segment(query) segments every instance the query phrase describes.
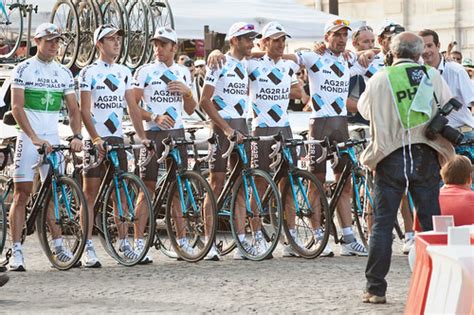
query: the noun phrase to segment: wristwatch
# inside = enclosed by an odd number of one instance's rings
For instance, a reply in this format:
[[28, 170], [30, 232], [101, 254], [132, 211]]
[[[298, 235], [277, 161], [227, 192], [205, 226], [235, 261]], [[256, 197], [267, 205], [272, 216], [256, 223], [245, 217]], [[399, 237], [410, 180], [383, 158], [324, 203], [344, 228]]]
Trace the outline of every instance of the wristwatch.
[[74, 134], [73, 137], [73, 139], [77, 139], [81, 141], [83, 140], [83, 138], [82, 134]]
[[155, 119], [159, 116], [157, 114], [153, 113], [152, 113], [150, 117], [152, 122], [155, 122]]

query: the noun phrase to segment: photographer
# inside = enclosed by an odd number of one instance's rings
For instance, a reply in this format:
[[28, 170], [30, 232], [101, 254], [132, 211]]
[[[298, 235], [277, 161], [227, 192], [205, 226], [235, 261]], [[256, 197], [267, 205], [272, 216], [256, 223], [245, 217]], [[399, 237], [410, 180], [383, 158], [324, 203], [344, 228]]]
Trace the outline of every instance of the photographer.
[[436, 140], [429, 140], [425, 135], [426, 129], [437, 112], [437, 107], [442, 106], [450, 100], [451, 94], [447, 85], [435, 69], [421, 66], [417, 63], [423, 51], [423, 40], [418, 36], [409, 32], [403, 32], [393, 38], [390, 47], [394, 57], [393, 65], [380, 70], [368, 81], [367, 86], [358, 103], [358, 110], [364, 118], [371, 121], [370, 129], [372, 141], [361, 156], [361, 162], [372, 170], [376, 170], [375, 181], [375, 202], [373, 231], [369, 246], [369, 256], [366, 269], [367, 284], [363, 302], [370, 303], [385, 303], [387, 284], [385, 277], [389, 270], [391, 258], [392, 231], [402, 195], [409, 190], [413, 198], [421, 226], [425, 231], [432, 230], [431, 216], [440, 214], [438, 199], [439, 194], [440, 166], [454, 156], [453, 146], [438, 133]]

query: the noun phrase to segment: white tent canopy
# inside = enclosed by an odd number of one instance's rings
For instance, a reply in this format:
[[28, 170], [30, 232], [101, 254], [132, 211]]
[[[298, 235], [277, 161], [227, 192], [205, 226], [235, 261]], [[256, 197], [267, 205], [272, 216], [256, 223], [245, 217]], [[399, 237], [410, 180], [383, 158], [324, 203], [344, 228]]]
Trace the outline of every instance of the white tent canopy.
[[242, 21], [254, 24], [259, 32], [268, 21], [276, 21], [280, 22], [293, 39], [300, 41], [311, 41], [323, 38], [324, 23], [336, 16], [327, 13], [321, 12], [297, 3], [296, 0], [201, 0], [197, 1], [183, 0], [169, 0], [174, 17], [175, 25], [179, 38], [200, 39], [204, 38], [204, 25], [209, 25], [210, 30], [226, 34], [231, 24], [238, 21]]

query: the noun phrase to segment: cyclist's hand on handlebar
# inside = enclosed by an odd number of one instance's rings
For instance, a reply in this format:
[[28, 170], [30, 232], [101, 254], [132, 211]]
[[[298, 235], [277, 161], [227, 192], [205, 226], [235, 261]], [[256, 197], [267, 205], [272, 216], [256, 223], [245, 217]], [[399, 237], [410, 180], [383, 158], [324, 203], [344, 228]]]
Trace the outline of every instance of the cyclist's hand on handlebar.
[[239, 144], [243, 143], [244, 139], [244, 136], [239, 132], [231, 128], [230, 128], [224, 132], [226, 136], [230, 139], [233, 138], [232, 140]]
[[102, 160], [105, 154], [105, 150], [104, 145], [105, 141], [102, 139], [98, 139], [98, 140], [94, 142], [94, 144], [98, 149], [98, 158]]
[[83, 149], [83, 145], [82, 141], [76, 138], [73, 138], [70, 143], [70, 147], [72, 151], [77, 152], [81, 151]]
[[147, 138], [143, 138], [145, 139], [140, 139], [141, 142], [146, 148], [150, 148], [152, 145], [152, 141], [149, 139]]
[[45, 146], [46, 150], [46, 153], [50, 153], [52, 151], [52, 147], [51, 145], [48, 141], [41, 139], [36, 136], [34, 136], [31, 140], [34, 145], [40, 147]]
[[155, 122], [160, 128], [165, 130], [170, 129], [174, 126], [175, 122], [170, 116], [166, 115], [159, 115], [155, 120]]

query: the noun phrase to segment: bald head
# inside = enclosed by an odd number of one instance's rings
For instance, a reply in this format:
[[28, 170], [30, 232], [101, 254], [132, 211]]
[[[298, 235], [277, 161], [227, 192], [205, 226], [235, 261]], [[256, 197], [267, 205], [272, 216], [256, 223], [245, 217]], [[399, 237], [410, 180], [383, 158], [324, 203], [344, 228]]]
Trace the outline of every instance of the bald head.
[[390, 49], [393, 54], [395, 59], [406, 58], [411, 59], [416, 62], [418, 61], [423, 51], [424, 46], [423, 39], [417, 35], [411, 32], [403, 32], [393, 37], [390, 45]]

